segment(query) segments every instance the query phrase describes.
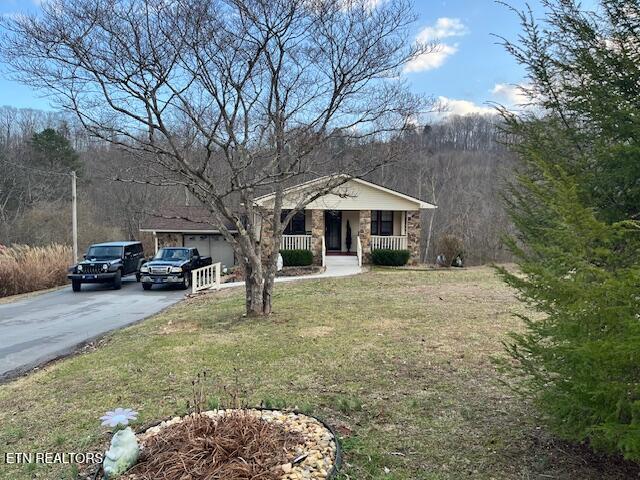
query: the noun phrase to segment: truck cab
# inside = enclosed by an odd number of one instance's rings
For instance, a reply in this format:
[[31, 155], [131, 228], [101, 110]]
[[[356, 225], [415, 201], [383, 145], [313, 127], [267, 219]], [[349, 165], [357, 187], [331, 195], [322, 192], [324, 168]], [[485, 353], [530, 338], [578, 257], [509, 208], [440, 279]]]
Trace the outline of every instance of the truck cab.
[[186, 247], [165, 247], [160, 249], [152, 259], [141, 266], [140, 270], [140, 274], [143, 290], [150, 290], [153, 285], [176, 285], [184, 289], [190, 288], [191, 282], [191, 272], [196, 269], [212, 264], [211, 257], [202, 257], [196, 248]]

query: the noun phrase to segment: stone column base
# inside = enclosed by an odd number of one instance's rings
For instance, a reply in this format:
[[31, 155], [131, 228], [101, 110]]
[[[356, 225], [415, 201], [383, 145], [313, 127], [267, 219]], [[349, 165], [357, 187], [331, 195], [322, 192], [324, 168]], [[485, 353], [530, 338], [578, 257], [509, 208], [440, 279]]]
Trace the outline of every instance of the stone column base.
[[407, 247], [411, 255], [409, 262], [411, 264], [416, 264], [420, 262], [421, 254], [421, 217], [420, 210], [415, 210], [413, 211], [407, 211]]
[[360, 238], [362, 250], [362, 258], [363, 264], [367, 264], [371, 263], [371, 210], [360, 210], [359, 215], [359, 224], [358, 235]]

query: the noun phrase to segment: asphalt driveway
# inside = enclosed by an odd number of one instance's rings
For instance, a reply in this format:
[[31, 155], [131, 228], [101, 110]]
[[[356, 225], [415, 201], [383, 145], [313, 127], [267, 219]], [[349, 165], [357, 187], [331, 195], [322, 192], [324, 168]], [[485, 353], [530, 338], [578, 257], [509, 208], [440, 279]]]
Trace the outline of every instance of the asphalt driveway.
[[0, 379], [13, 376], [50, 360], [71, 352], [81, 344], [112, 330], [137, 322], [184, 298], [185, 291], [163, 286], [145, 292], [134, 277], [125, 277], [120, 291], [113, 290], [109, 286], [84, 284], [80, 293], [73, 293], [70, 286], [51, 292], [0, 305]]

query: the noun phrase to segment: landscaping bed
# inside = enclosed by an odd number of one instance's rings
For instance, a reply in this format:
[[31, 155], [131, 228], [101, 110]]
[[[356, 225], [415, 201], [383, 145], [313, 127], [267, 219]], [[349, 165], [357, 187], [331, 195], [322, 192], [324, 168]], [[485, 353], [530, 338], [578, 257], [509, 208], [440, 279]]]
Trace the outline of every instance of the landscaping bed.
[[[142, 430], [136, 435], [140, 451], [138, 461], [119, 478], [123, 480], [155, 480], [159, 478], [202, 480], [210, 478], [219, 478], [227, 480], [258, 479], [263, 480], [294, 480], [298, 479], [321, 480], [335, 478], [340, 464], [340, 451], [334, 431], [323, 422], [315, 418], [298, 412], [260, 409], [218, 409], [171, 418]], [[101, 468], [89, 477], [96, 480], [104, 478]]]
[[309, 266], [297, 266], [283, 267], [282, 270], [277, 272], [277, 276], [281, 277], [300, 276], [311, 275], [321, 273], [326, 269], [320, 266], [311, 265]]

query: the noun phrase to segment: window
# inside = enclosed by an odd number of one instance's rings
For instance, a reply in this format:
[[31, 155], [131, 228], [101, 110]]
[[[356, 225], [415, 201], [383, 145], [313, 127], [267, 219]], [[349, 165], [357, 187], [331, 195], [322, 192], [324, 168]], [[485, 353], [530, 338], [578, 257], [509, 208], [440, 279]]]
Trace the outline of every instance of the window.
[[371, 211], [371, 235], [376, 235], [389, 236], [393, 234], [393, 211]]
[[187, 260], [189, 257], [189, 250], [185, 248], [163, 248], [158, 251], [154, 257], [154, 260]]
[[[306, 233], [305, 228], [305, 211], [300, 211], [295, 213], [287, 226], [285, 227], [284, 232], [285, 235], [301, 235]], [[281, 214], [281, 221], [284, 221], [290, 210], [283, 210]]]
[[91, 246], [86, 255], [86, 259], [111, 259], [122, 258], [123, 252], [123, 247], [119, 246]]

